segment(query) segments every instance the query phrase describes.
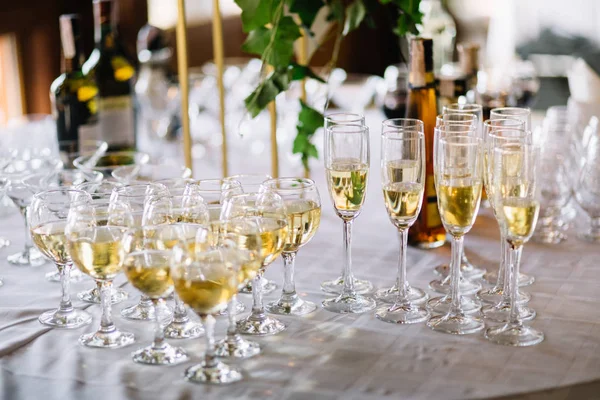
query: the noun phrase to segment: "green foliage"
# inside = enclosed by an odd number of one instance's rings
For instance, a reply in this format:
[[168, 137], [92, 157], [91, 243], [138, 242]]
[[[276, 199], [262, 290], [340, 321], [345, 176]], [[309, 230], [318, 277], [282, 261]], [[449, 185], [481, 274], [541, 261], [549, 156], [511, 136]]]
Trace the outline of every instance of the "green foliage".
[[[400, 36], [410, 33], [418, 34], [417, 25], [421, 23], [422, 15], [419, 11], [420, 0], [234, 0], [242, 10], [242, 26], [248, 36], [242, 47], [244, 51], [261, 57], [264, 66], [269, 65], [273, 68], [272, 72], [262, 80], [252, 94], [245, 99], [246, 108], [252, 117], [256, 117], [270, 102], [274, 101], [277, 95], [287, 90], [292, 81], [308, 78], [325, 82], [310, 69], [308, 65], [299, 65], [293, 61], [294, 51], [294, 42], [301, 37], [301, 27], [312, 36], [311, 28], [318, 14], [324, 6], [328, 8], [327, 20], [334, 22], [338, 25], [336, 44], [329, 67], [333, 68], [337, 60], [337, 53], [341, 39], [364, 23], [375, 26], [371, 15], [382, 5], [395, 6], [399, 12], [394, 32]], [[293, 153], [301, 154], [304, 166], [308, 169], [309, 158], [318, 158], [318, 152], [311, 139], [317, 129], [323, 126], [324, 119], [322, 114], [301, 101], [301, 110], [298, 118], [297, 133], [293, 146]], [[292, 15], [296, 16], [300, 23], [295, 21]]]

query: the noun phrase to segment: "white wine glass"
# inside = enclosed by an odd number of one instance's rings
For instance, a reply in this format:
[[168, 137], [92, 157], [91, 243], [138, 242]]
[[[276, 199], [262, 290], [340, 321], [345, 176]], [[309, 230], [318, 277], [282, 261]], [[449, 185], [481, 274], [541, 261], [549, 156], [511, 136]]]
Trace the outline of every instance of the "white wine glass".
[[[116, 182], [104, 181], [99, 182], [87, 182], [76, 186], [76, 188], [85, 192], [91, 197], [92, 203], [97, 205], [102, 204], [105, 206], [107, 211], [110, 197], [114, 188], [122, 186], [122, 185]], [[81, 300], [88, 303], [97, 304], [101, 303], [100, 293], [102, 285], [100, 281], [97, 281], [93, 288], [82, 291], [77, 294], [77, 297]], [[126, 291], [120, 288], [111, 287], [110, 298], [111, 304], [117, 304], [127, 299], [129, 295]]]
[[592, 243], [596, 243], [600, 242], [600, 171], [598, 157], [590, 157], [585, 163], [582, 168], [574, 188], [574, 196], [577, 202], [580, 206], [590, 217], [590, 226], [587, 231], [579, 234], [579, 238]]
[[461, 335], [475, 333], [485, 328], [482, 321], [465, 314], [461, 307], [460, 268], [463, 249], [464, 236], [470, 231], [476, 219], [480, 203], [483, 180], [482, 140], [472, 136], [450, 136], [442, 137], [438, 136], [435, 147], [434, 160], [434, 174], [440, 214], [444, 228], [452, 237], [451, 284], [452, 298], [448, 312], [444, 315], [433, 316], [427, 321], [427, 326], [434, 330], [442, 332]]
[[514, 346], [529, 346], [537, 344], [544, 340], [544, 333], [523, 324], [517, 306], [518, 276], [523, 245], [529, 240], [533, 233], [536, 225], [539, 211], [539, 193], [537, 192], [536, 165], [538, 157], [538, 151], [531, 144], [511, 143], [494, 149], [493, 172], [492, 182], [493, 190], [493, 201], [499, 221], [509, 248], [509, 267], [511, 302], [510, 317], [506, 324], [495, 327], [488, 328], [485, 333], [486, 339], [498, 344]]
[[184, 195], [190, 198], [197, 196], [203, 198], [208, 208], [210, 221], [215, 221], [219, 220], [224, 202], [232, 196], [244, 193], [241, 184], [235, 180], [219, 179], [201, 179], [203, 180], [193, 181], [187, 183], [184, 191]]
[[174, 262], [174, 255], [172, 250], [165, 247], [164, 239], [166, 230], [168, 245], [172, 240], [177, 240], [177, 236], [172, 233], [173, 227], [168, 225], [153, 226], [149, 225], [128, 229], [123, 239], [126, 254], [123, 267], [126, 277], [133, 287], [149, 298], [153, 304], [155, 320], [154, 339], [151, 345], [135, 351], [132, 355], [133, 362], [152, 365], [174, 365], [185, 361], [189, 358], [182, 348], [173, 346], [166, 342], [163, 324], [164, 318], [161, 311], [165, 308], [160, 306], [173, 291], [173, 284], [170, 267]]
[[375, 314], [377, 318], [385, 322], [401, 324], [407, 324], [423, 322], [430, 316], [428, 311], [417, 304], [426, 301], [428, 297], [423, 290], [411, 287], [408, 282], [406, 271], [408, 235], [408, 230], [415, 222], [421, 209], [423, 201], [425, 181], [425, 163], [426, 155], [424, 130], [422, 121], [409, 119], [396, 119], [393, 127], [389, 124], [383, 124], [381, 139], [381, 168], [384, 202], [390, 220], [399, 232], [400, 246], [396, 283], [391, 289], [382, 289], [375, 294], [377, 298], [394, 304], [379, 308]]
[[134, 151], [116, 151], [114, 152], [107, 152], [103, 154], [90, 154], [82, 155], [73, 161], [73, 165], [78, 169], [85, 171], [96, 171], [103, 174], [105, 180], [113, 180], [112, 172], [120, 166], [140, 165], [148, 163], [150, 159], [150, 157], [147, 153]]
[[99, 328], [96, 332], [82, 335], [78, 342], [86, 347], [107, 348], [120, 348], [131, 344], [135, 341], [133, 333], [124, 332], [117, 329], [112, 319], [111, 311], [110, 290], [114, 279], [122, 270], [126, 254], [123, 239], [128, 227], [111, 225], [109, 215], [109, 206], [105, 204], [94, 205], [90, 200], [72, 205], [68, 215], [66, 231], [67, 248], [75, 266], [101, 284], [101, 296], [102, 314]]
[[332, 202], [336, 213], [343, 221], [344, 252], [344, 284], [341, 294], [336, 298], [324, 300], [322, 304], [326, 310], [339, 313], [363, 313], [374, 309], [376, 305], [374, 300], [356, 292], [353, 279], [351, 252], [352, 222], [360, 213], [366, 197], [370, 156], [370, 142], [369, 131], [367, 127], [358, 125], [335, 125], [327, 129], [325, 136], [325, 156], [326, 178]]
[[203, 362], [187, 369], [184, 376], [186, 380], [197, 383], [226, 384], [239, 381], [244, 378], [241, 370], [230, 366], [218, 360], [215, 353], [215, 342], [214, 335], [215, 315], [226, 307], [228, 302], [238, 289], [238, 273], [239, 265], [234, 262], [230, 262], [232, 249], [218, 249], [205, 252], [199, 252], [193, 257], [182, 257], [181, 261], [175, 263], [171, 271], [175, 289], [179, 297], [200, 317], [206, 333], [206, 348]]
[[[325, 114], [324, 125], [325, 131], [332, 126], [343, 125], [353, 125], [366, 126], [364, 115], [360, 114], [345, 112], [333, 112]], [[343, 266], [339, 277], [330, 281], [325, 281], [321, 283], [321, 289], [325, 292], [339, 295], [341, 294], [344, 286], [344, 282], [348, 277], [344, 274], [348, 273]], [[352, 276], [353, 280], [354, 290], [359, 294], [369, 293], [373, 291], [373, 284], [369, 281], [357, 278]]]
[[300, 178], [278, 178], [262, 183], [263, 190], [271, 191], [277, 194], [283, 199], [287, 211], [288, 227], [288, 234], [282, 255], [284, 263], [284, 282], [281, 296], [278, 300], [267, 304], [266, 308], [268, 312], [276, 314], [302, 316], [315, 311], [317, 307], [314, 303], [300, 298], [296, 290], [294, 277], [295, 273], [295, 261], [297, 252], [313, 238], [320, 224], [321, 206], [319, 192], [313, 180]]
[[238, 332], [243, 334], [263, 336], [276, 334], [287, 328], [281, 321], [266, 314], [263, 303], [262, 287], [259, 282], [266, 269], [283, 251], [288, 234], [288, 225], [285, 204], [279, 195], [269, 191], [265, 191], [257, 194], [245, 194], [233, 196], [225, 201], [221, 215], [221, 220], [229, 221], [241, 218], [250, 221], [258, 226], [260, 231], [261, 249], [260, 255], [261, 267], [254, 279], [252, 312], [249, 316], [237, 322]]
[[70, 273], [72, 266], [72, 260], [67, 250], [65, 232], [68, 214], [72, 204], [77, 201], [84, 200], [86, 195], [84, 192], [70, 188], [59, 188], [43, 191], [34, 195], [28, 214], [29, 224], [33, 241], [40, 252], [54, 262], [59, 273], [61, 285], [61, 300], [58, 309], [49, 311], [42, 314], [38, 319], [42, 324], [59, 328], [77, 328], [91, 323], [91, 316], [85, 311], [73, 308], [69, 291], [70, 285]]

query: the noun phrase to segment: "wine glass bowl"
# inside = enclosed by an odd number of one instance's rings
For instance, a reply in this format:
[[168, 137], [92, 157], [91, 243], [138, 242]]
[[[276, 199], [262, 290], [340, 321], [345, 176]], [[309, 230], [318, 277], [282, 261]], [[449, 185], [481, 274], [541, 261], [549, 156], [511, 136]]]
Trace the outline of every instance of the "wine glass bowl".
[[100, 155], [95, 154], [89, 155], [83, 155], [77, 158], [73, 161], [73, 165], [77, 168], [83, 171], [96, 171], [102, 173], [105, 179], [109, 180], [112, 179], [112, 172], [119, 167], [123, 166], [140, 165], [148, 163], [150, 159], [150, 157], [147, 153], [134, 151], [119, 151], [117, 152], [110, 152]]
[[121, 183], [126, 184], [136, 181], [140, 182], [153, 182], [168, 179], [175, 179], [173, 178], [186, 179], [191, 178], [192, 174], [192, 170], [185, 166], [168, 162], [166, 163], [149, 163], [143, 164], [125, 165], [115, 168], [111, 174], [114, 179]]

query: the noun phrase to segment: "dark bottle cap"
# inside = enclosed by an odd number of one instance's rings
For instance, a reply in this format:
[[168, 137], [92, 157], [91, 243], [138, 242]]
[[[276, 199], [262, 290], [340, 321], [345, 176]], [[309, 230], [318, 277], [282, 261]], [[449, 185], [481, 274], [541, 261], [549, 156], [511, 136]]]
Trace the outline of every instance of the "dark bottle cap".
[[80, 17], [76, 14], [67, 14], [59, 16], [59, 21], [61, 40], [64, 59], [72, 59], [76, 57], [79, 52], [78, 48], [81, 34], [80, 23]]
[[432, 39], [418, 37], [411, 40], [410, 51], [410, 63], [409, 82], [412, 87], [422, 87], [433, 83], [433, 43]]

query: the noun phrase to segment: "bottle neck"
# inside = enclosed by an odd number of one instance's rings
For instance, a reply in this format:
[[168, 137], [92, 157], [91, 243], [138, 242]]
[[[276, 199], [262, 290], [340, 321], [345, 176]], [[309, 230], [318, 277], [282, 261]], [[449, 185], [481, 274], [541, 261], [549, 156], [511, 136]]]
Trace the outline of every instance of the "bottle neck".
[[62, 73], [80, 72], [82, 70], [82, 66], [85, 60], [85, 58], [80, 46], [78, 46], [74, 57], [70, 58], [64, 57], [64, 53], [61, 62], [61, 69]]
[[105, 49], [110, 49], [114, 48], [118, 33], [117, 32], [117, 22], [114, 17], [113, 6], [113, 2], [108, 0], [102, 0], [94, 2], [94, 12], [95, 38], [96, 48]]

